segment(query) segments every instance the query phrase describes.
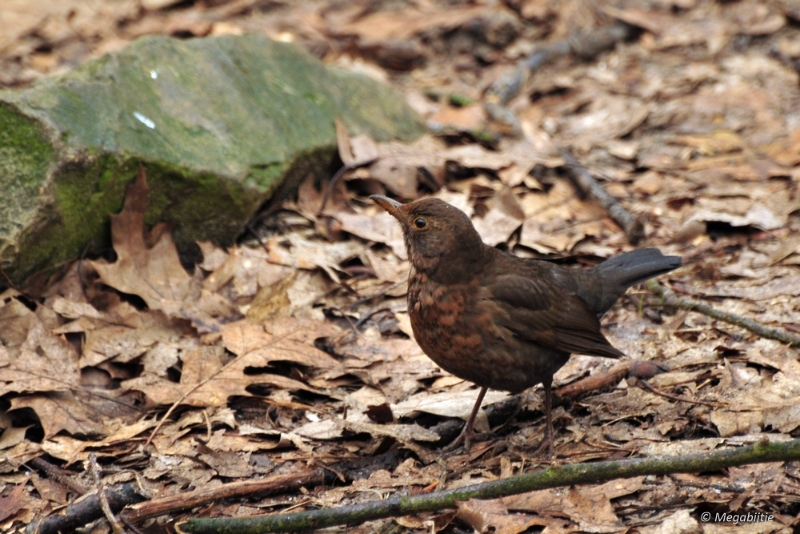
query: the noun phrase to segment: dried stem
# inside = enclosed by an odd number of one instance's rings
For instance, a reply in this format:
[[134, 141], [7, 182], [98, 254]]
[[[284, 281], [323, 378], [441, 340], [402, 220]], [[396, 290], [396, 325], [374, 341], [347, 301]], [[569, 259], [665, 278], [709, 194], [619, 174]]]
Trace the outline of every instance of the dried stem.
[[[29, 534], [55, 534], [67, 532], [75, 532], [80, 527], [90, 523], [104, 516], [100, 497], [96, 494], [91, 494], [57, 513], [33, 522], [27, 526], [25, 532]], [[127, 505], [140, 502], [146, 498], [139, 493], [135, 484], [128, 483], [104, 490], [104, 496], [112, 513], [118, 513]]]
[[122, 513], [125, 519], [133, 523], [142, 521], [148, 518], [155, 517], [193, 508], [224, 500], [259, 495], [271, 494], [289, 491], [304, 486], [315, 486], [326, 480], [326, 475], [323, 469], [316, 469], [281, 475], [277, 475], [260, 480], [253, 480], [239, 481], [215, 487], [204, 488], [152, 500], [130, 506]]
[[800, 346], [800, 338], [782, 329], [767, 327], [751, 319], [735, 314], [722, 311], [692, 299], [677, 296], [673, 291], [654, 280], [649, 280], [646, 284], [647, 289], [657, 296], [662, 298], [665, 304], [688, 310], [694, 311], [725, 322], [739, 326], [762, 337], [776, 340], [782, 343], [794, 346]]
[[573, 181], [582, 194], [594, 200], [606, 210], [611, 218], [622, 228], [631, 244], [636, 245], [644, 236], [644, 227], [639, 217], [633, 215], [624, 208], [617, 200], [613, 198], [591, 174], [573, 158], [569, 151], [565, 149], [560, 154], [565, 161], [567, 169]]
[[515, 113], [507, 107], [510, 101], [519, 95], [528, 79], [534, 75], [541, 67], [569, 54], [574, 55], [584, 60], [590, 60], [619, 42], [629, 38], [636, 32], [635, 28], [621, 21], [584, 33], [577, 33], [538, 49], [534, 53], [520, 61], [490, 86], [485, 95], [485, 109], [490, 117], [495, 121], [508, 126], [518, 136], [521, 132], [521, 127]]
[[77, 481], [66, 471], [55, 465], [48, 462], [41, 457], [37, 457], [30, 460], [28, 464], [41, 470], [48, 476], [78, 495], [79, 496], [86, 494], [90, 491]]

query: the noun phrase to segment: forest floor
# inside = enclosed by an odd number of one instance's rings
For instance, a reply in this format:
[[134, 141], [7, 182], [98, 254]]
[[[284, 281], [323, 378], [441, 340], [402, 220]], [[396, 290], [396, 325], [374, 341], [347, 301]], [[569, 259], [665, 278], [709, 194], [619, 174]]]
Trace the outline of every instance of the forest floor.
[[[477, 394], [476, 387], [441, 370], [421, 352], [413, 338], [405, 301], [408, 262], [398, 224], [367, 198], [376, 193], [403, 199], [438, 196], [470, 214], [484, 241], [522, 256], [552, 258], [583, 266], [636, 247], [651, 246], [682, 257], [685, 266], [659, 279], [676, 294], [797, 337], [800, 330], [800, 11], [791, 0], [756, 1], [666, 0], [603, 2], [584, 0], [373, 0], [341, 1], [5, 0], [0, 8], [0, 88], [22, 88], [153, 33], [188, 38], [253, 32], [301, 45], [325, 63], [362, 72], [394, 86], [429, 124], [431, 132], [410, 145], [374, 142], [339, 130], [339, 153], [348, 168], [323, 207], [327, 184], [303, 183], [297, 195], [261, 222], [262, 244], [250, 237], [228, 251], [202, 242], [204, 260], [192, 274], [183, 269], [167, 233], [144, 228], [133, 201], [114, 222], [116, 261], [100, 258], [73, 263], [46, 284], [0, 293], [0, 530], [14, 532], [93, 491], [96, 474], [108, 488], [134, 482], [153, 499], [180, 498], [199, 488], [213, 496], [184, 509], [176, 503], [137, 525], [142, 533], [174, 532], [174, 523], [187, 517], [230, 517], [334, 507], [464, 486], [555, 465], [700, 452], [800, 436], [800, 366], [797, 346], [756, 334], [736, 324], [672, 306], [643, 287], [632, 288], [601, 321], [608, 339], [632, 359], [657, 362], [664, 370], [642, 383], [616, 361], [577, 355], [556, 375], [555, 458], [538, 449], [544, 428], [542, 387], [515, 396], [490, 390], [478, 426], [483, 433], [470, 450], [439, 458], [440, 448], [456, 435]], [[341, 527], [346, 532], [670, 532], [794, 532], [800, 525], [800, 462], [776, 462], [699, 473], [639, 477], [486, 501], [469, 501], [447, 510]], [[608, 208], [580, 189], [568, 167], [590, 173], [628, 216], [611, 218]], [[703, 523], [702, 513], [767, 514], [769, 521]], [[247, 496], [232, 493], [235, 483], [256, 479], [281, 484]], [[198, 327], [185, 312], [205, 313], [240, 317]], [[154, 286], [181, 288], [177, 295], [152, 306]], [[602, 388], [564, 389], [588, 376], [605, 382]], [[145, 261], [138, 273], [125, 272], [125, 257]], [[87, 532], [109, 532], [106, 520], [97, 520]]]

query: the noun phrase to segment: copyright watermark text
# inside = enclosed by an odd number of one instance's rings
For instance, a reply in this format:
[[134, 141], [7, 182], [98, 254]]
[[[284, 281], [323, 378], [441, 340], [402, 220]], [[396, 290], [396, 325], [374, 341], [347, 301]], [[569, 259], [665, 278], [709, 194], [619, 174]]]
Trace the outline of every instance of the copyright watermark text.
[[771, 521], [775, 518], [772, 514], [748, 512], [746, 513], [729, 513], [719, 512], [715, 513], [707, 512], [700, 513], [700, 518], [703, 523], [730, 523], [735, 524], [758, 523]]

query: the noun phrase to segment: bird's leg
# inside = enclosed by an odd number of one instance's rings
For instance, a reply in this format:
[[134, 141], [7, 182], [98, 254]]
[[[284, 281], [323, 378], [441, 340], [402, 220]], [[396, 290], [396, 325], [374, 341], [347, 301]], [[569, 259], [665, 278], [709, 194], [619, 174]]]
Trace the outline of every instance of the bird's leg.
[[475, 404], [468, 420], [462, 431], [456, 439], [451, 443], [447, 447], [443, 448], [443, 452], [451, 452], [464, 442], [465, 452], [469, 451], [473, 434], [473, 430], [474, 422], [488, 388], [482, 387], [479, 393]]
[[546, 379], [543, 385], [545, 393], [545, 406], [547, 429], [547, 439], [549, 443], [548, 447], [549, 451], [549, 456], [552, 458], [554, 454], [554, 431], [552, 417], [552, 382]]
[[552, 417], [552, 382], [544, 379], [543, 384], [545, 395], [544, 404], [544, 408], [546, 419], [546, 427], [545, 436], [540, 443], [535, 454], [539, 454], [547, 445], [548, 449], [549, 455], [552, 458], [554, 454], [554, 431]]

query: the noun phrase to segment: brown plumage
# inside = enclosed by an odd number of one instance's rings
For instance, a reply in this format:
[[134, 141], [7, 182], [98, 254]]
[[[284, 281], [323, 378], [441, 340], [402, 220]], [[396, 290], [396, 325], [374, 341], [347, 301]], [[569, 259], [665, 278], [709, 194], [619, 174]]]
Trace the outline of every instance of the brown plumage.
[[415, 338], [426, 355], [447, 371], [481, 387], [478, 400], [463, 432], [449, 448], [454, 448], [463, 441], [468, 449], [474, 419], [487, 388], [517, 393], [542, 382], [545, 389], [545, 408], [551, 451], [553, 440], [551, 405], [551, 386], [554, 373], [566, 363], [572, 353], [618, 358], [624, 355], [611, 345], [602, 333], [599, 319], [630, 286], [679, 267], [682, 259], [675, 256], [663, 256], [657, 248], [641, 249], [617, 256], [589, 269], [570, 269], [545, 261], [521, 258], [484, 244], [467, 215], [456, 208], [438, 199], [424, 199], [405, 205], [376, 194], [372, 199], [398, 220], [402, 227], [411, 264], [408, 293], [408, 309]]

